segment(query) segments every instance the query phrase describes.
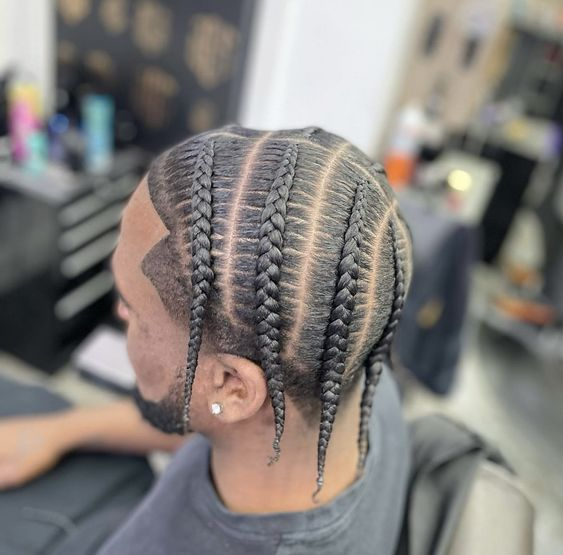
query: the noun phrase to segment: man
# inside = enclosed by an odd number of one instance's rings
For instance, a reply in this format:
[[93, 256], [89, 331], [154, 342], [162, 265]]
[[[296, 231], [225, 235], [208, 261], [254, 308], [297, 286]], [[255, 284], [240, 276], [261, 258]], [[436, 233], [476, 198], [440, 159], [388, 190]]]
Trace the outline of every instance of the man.
[[[136, 407], [128, 402], [101, 409], [77, 409], [49, 417], [0, 423], [0, 485], [14, 486], [47, 469], [66, 451], [84, 446], [142, 452], [156, 448], [179, 449], [151, 493], [102, 549], [102, 554], [155, 553], [393, 553], [399, 533], [408, 478], [408, 442], [395, 386], [385, 366], [411, 275], [410, 237], [382, 170], [346, 141], [316, 128], [269, 133], [230, 127], [194, 136], [158, 157], [124, 211], [119, 242], [112, 263], [119, 294], [118, 313], [127, 325], [127, 348], [138, 379], [137, 405], [147, 421], [168, 434], [190, 434], [186, 442], [180, 435], [164, 435], [140, 420]], [[17, 447], [29, 432], [43, 439], [23, 454]]]

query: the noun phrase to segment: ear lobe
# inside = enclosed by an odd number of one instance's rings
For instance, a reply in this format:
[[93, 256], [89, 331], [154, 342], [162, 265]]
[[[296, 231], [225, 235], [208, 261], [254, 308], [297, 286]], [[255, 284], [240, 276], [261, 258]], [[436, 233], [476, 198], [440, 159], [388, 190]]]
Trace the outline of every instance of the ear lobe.
[[262, 369], [253, 362], [241, 357], [221, 354], [217, 356], [217, 364], [213, 365], [213, 391], [210, 401], [222, 403], [223, 410], [219, 418], [225, 422], [233, 423], [249, 419], [259, 412], [267, 397], [267, 390], [266, 383]]

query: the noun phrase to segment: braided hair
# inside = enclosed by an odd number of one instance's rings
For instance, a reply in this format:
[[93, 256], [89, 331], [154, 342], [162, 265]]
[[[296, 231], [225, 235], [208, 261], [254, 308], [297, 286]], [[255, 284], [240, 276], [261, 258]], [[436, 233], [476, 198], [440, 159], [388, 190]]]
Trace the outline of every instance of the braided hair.
[[203, 341], [218, 352], [233, 354], [256, 362], [263, 370], [274, 418], [273, 454], [268, 464], [279, 460], [288, 396], [307, 421], [319, 423], [317, 495], [323, 486], [326, 457], [338, 409], [354, 385], [365, 377], [359, 426], [359, 470], [364, 466], [368, 448], [367, 437], [374, 393], [396, 331], [411, 273], [409, 236], [382, 168], [346, 141], [319, 128], [273, 132], [263, 132], [232, 126], [194, 136], [161, 155], [152, 165], [148, 177], [149, 195], [169, 234], [157, 247], [168, 252], [166, 273], [153, 267], [148, 253], [143, 268], [175, 320], [189, 323], [189, 342], [184, 387], [184, 425], [188, 427], [191, 393]]
[[392, 342], [399, 322], [405, 299], [406, 293], [405, 275], [403, 259], [404, 239], [400, 238], [397, 229], [397, 225], [392, 219], [389, 224], [393, 243], [393, 252], [395, 279], [392, 310], [382, 336], [377, 344], [375, 344], [367, 359], [365, 367], [365, 384], [362, 396], [360, 415], [360, 426], [358, 444], [359, 449], [358, 474], [363, 470], [368, 450], [368, 427], [372, 409], [374, 393], [382, 372], [384, 363], [389, 357]]
[[213, 169], [214, 146], [212, 140], [208, 143], [204, 143], [196, 161], [193, 183], [191, 208], [192, 220], [191, 238], [192, 264], [191, 278], [192, 294], [190, 317], [188, 354], [184, 392], [184, 410], [183, 415], [184, 427], [187, 431], [189, 419], [189, 408], [193, 383], [197, 366], [203, 331], [203, 318], [214, 277], [211, 261], [211, 227], [212, 205], [211, 181]]
[[297, 156], [297, 145], [291, 143], [285, 151], [266, 200], [264, 209], [261, 216], [256, 272], [256, 333], [261, 365], [265, 373], [269, 395], [274, 409], [275, 427], [275, 436], [273, 444], [274, 455], [269, 463], [275, 462], [279, 459], [281, 438], [284, 429], [285, 411], [284, 384], [282, 370], [280, 338], [281, 319], [279, 313], [279, 291], [280, 271], [283, 259], [283, 242], [288, 200], [293, 181]]
[[356, 301], [357, 283], [359, 272], [359, 261], [364, 229], [365, 207], [365, 181], [360, 181], [357, 187], [343, 244], [341, 259], [338, 265], [336, 288], [326, 333], [325, 344], [321, 369], [321, 397], [322, 407], [318, 446], [318, 470], [316, 495], [320, 492], [324, 482], [324, 469], [327, 450], [340, 398], [348, 344], [349, 329]]

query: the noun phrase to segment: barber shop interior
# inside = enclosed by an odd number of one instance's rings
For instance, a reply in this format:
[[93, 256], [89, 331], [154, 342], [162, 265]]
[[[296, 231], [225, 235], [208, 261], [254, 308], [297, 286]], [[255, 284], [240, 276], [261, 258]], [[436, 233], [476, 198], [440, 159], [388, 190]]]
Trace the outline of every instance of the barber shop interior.
[[547, 0], [0, 0], [0, 555], [369, 555], [563, 555], [563, 1]]

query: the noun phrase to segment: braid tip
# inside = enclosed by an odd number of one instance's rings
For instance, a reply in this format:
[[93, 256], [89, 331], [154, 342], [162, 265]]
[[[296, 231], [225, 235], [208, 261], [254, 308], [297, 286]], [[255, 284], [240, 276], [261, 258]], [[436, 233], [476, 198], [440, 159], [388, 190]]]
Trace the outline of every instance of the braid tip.
[[318, 497], [323, 487], [324, 483], [324, 479], [322, 477], [318, 477], [320, 478], [317, 478], [317, 487], [315, 491], [312, 496], [313, 503], [317, 504], [321, 503]]
[[355, 480], [358, 480], [363, 476], [365, 468], [365, 457], [361, 457], [358, 461], [358, 463], [356, 469], [356, 475]]
[[269, 456], [268, 466], [271, 466], [279, 461], [281, 452], [280, 443], [278, 439], [275, 439], [273, 443], [273, 447], [274, 453], [270, 458]]
[[185, 405], [183, 409], [182, 420], [182, 425], [183, 433], [185, 436], [188, 432], [189, 426], [189, 410], [188, 403], [185, 403]]

